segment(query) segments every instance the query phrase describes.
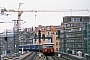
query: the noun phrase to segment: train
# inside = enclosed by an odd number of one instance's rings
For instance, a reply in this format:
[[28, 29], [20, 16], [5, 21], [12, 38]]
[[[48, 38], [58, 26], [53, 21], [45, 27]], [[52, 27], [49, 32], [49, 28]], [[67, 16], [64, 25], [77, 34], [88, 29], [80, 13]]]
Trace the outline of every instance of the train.
[[31, 44], [23, 45], [19, 45], [19, 51], [23, 51], [21, 50], [26, 51], [36, 51], [41, 52], [45, 55], [54, 55], [54, 46], [53, 48], [54, 43], [43, 43], [42, 45], [40, 44]]
[[29, 44], [25, 45], [19, 45], [19, 51], [23, 51], [21, 50], [26, 51], [43, 51], [41, 49], [42, 45], [38, 44]]
[[44, 55], [54, 55], [55, 51], [54, 50], [54, 43], [43, 43], [43, 46], [42, 51]]

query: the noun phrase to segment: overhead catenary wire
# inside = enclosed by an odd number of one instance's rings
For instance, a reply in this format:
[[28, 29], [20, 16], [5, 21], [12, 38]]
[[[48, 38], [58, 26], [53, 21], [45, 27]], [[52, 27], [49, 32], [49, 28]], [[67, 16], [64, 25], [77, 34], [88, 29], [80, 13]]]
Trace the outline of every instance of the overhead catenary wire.
[[[7, 17], [3, 16], [0, 16], [0, 17], [2, 21], [2, 22], [11, 23], [10, 19], [11, 21], [11, 19]], [[0, 20], [0, 22], [1, 22], [1, 21]]]

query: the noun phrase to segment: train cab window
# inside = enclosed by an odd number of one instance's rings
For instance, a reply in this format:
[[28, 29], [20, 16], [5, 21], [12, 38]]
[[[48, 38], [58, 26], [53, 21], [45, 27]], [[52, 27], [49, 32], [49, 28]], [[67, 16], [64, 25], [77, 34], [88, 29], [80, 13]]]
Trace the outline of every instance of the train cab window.
[[53, 46], [45, 45], [44, 48], [53, 48]]
[[54, 43], [44, 43], [43, 48], [53, 48], [54, 47]]
[[45, 45], [44, 48], [48, 48], [48, 45]]
[[53, 48], [53, 46], [49, 46], [49, 48]]

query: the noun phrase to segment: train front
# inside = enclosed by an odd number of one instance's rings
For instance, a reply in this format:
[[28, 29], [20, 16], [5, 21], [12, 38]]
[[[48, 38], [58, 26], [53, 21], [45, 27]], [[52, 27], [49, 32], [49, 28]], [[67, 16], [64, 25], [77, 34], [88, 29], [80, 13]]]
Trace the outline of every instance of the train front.
[[43, 46], [42, 51], [43, 49], [43, 54], [46, 55], [54, 55], [54, 44], [52, 43], [44, 43]]

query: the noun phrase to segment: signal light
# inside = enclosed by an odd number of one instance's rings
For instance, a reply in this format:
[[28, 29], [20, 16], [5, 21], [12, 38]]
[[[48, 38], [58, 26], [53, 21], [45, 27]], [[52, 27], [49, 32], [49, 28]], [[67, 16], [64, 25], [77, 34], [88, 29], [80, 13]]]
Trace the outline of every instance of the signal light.
[[38, 33], [39, 43], [41, 42], [41, 31], [39, 29]]
[[58, 33], [58, 38], [60, 38], [60, 30], [58, 30], [57, 35]]
[[38, 33], [40, 39], [41, 37], [41, 31], [39, 29]]
[[42, 39], [45, 39], [45, 34], [42, 34]]
[[60, 30], [58, 30], [58, 34], [60, 37]]
[[4, 37], [5, 41], [7, 41], [7, 37]]
[[35, 39], [37, 36], [37, 34], [35, 34]]

